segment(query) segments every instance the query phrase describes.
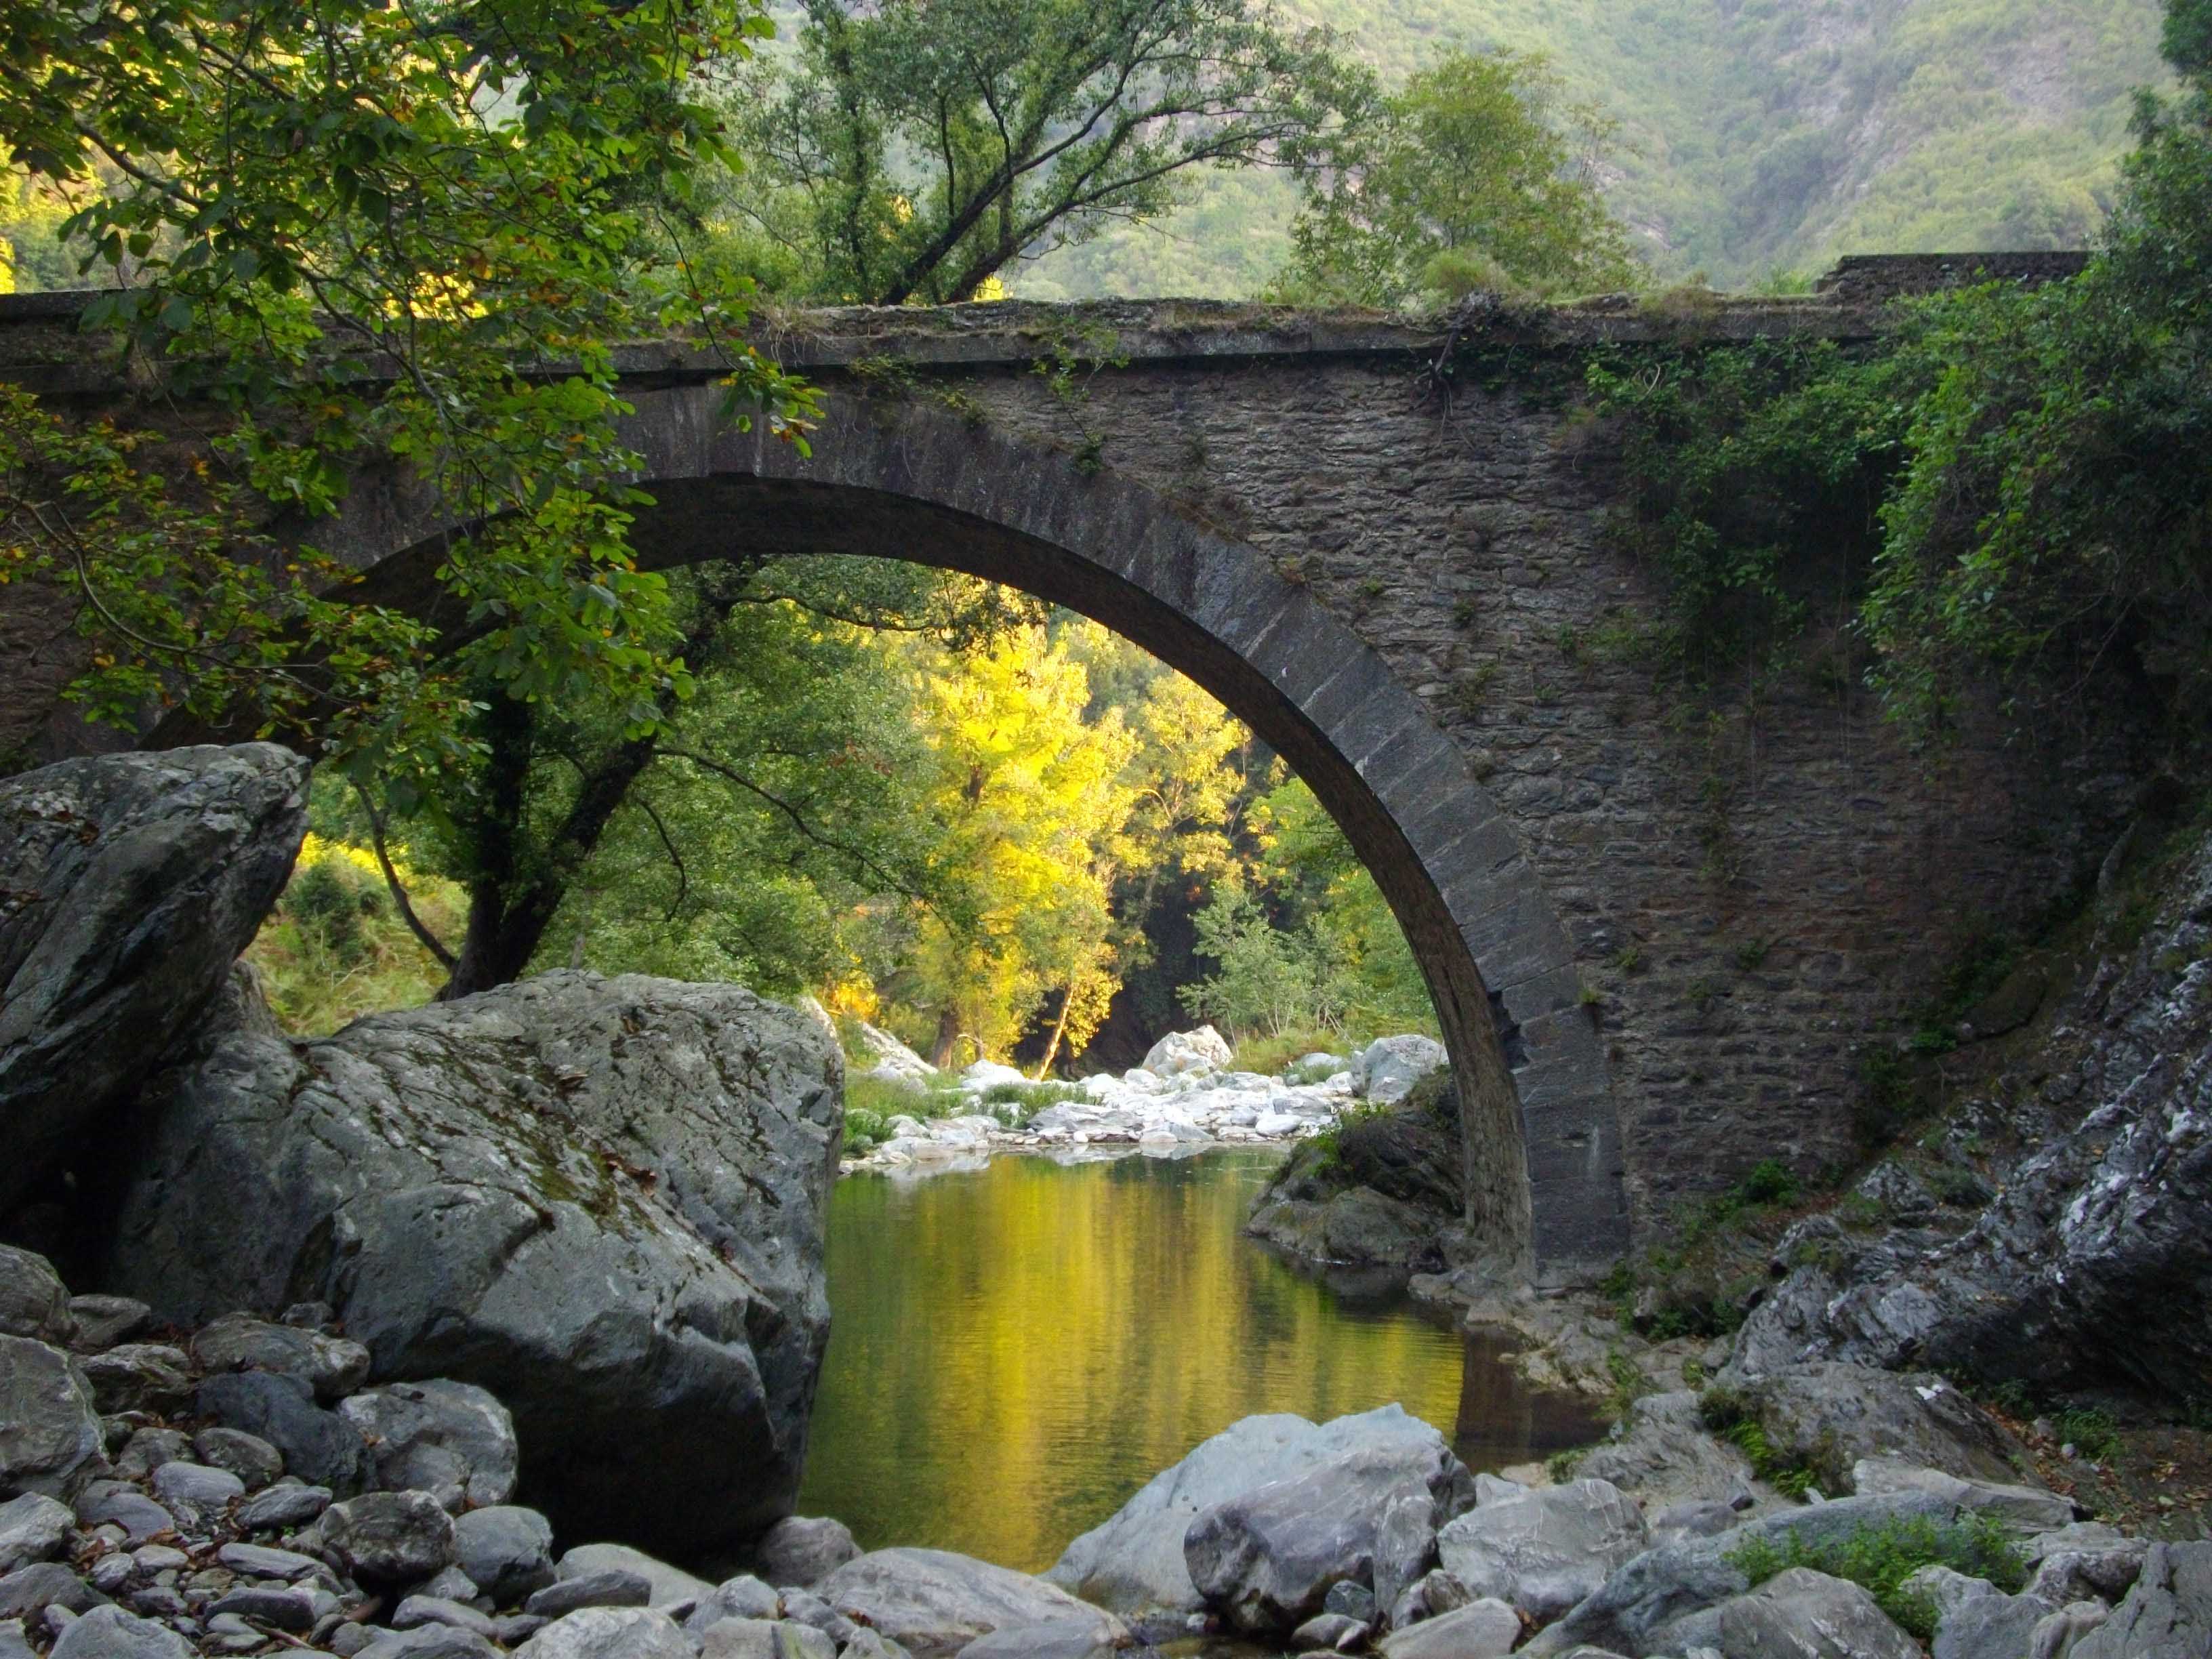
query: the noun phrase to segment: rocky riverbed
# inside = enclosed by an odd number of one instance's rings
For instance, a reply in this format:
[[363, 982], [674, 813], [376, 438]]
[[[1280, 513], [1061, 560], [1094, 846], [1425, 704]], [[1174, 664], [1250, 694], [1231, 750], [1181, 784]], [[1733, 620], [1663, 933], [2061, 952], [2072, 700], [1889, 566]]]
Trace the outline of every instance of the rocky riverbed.
[[[933, 1068], [886, 1033], [864, 1026], [863, 1039], [876, 1053], [873, 1075], [910, 1089], [916, 1112], [890, 1117], [888, 1139], [842, 1163], [842, 1170], [920, 1176], [979, 1167], [994, 1155], [1028, 1154], [1077, 1161], [1143, 1153], [1174, 1156], [1221, 1147], [1295, 1143], [1332, 1124], [1350, 1107], [1396, 1102], [1447, 1058], [1441, 1044], [1418, 1033], [1381, 1037], [1347, 1055], [1317, 1053], [1303, 1057], [1284, 1078], [1235, 1070], [1229, 1044], [1210, 1025], [1161, 1038], [1140, 1065], [1119, 1074], [1093, 1074], [1074, 1087], [1074, 1095], [1031, 1110], [1019, 1101], [1039, 1086], [1015, 1068], [981, 1060], [960, 1073], [956, 1088], [961, 1109], [933, 1116], [919, 1115], [940, 1079]], [[1016, 1097], [994, 1109], [994, 1094]]]

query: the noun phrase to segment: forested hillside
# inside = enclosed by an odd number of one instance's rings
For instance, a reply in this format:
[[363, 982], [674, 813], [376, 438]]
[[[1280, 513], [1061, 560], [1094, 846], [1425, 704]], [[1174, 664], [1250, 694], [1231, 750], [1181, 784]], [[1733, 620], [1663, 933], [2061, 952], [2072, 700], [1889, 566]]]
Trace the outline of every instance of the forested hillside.
[[[2112, 195], [2136, 88], [2166, 81], [2157, 54], [2159, 0], [1296, 0], [1291, 9], [1341, 32], [1347, 47], [1395, 82], [1450, 47], [1504, 46], [1550, 55], [1574, 98], [1595, 103], [1620, 125], [1610, 198], [1657, 276], [1676, 279], [1702, 270], [1719, 286], [1750, 286], [1778, 272], [1815, 273], [1844, 252], [2080, 246], [2090, 240]], [[1014, 291], [1037, 298], [1169, 293], [1237, 296], [1254, 292], [1286, 257], [1297, 191], [1281, 175], [1249, 173], [1202, 179], [1189, 209], [1153, 227], [1124, 226], [1025, 270]]]

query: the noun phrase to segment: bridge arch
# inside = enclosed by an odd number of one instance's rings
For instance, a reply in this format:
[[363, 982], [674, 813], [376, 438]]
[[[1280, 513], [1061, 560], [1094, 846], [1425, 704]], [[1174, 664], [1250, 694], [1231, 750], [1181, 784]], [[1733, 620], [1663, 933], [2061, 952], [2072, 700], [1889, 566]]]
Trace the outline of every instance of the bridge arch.
[[[1628, 1244], [1620, 1129], [1603, 1048], [1582, 994], [1570, 941], [1515, 833], [1462, 752], [1371, 648], [1253, 547], [1218, 532], [1144, 485], [921, 402], [831, 393], [810, 457], [759, 430], [745, 434], [721, 416], [712, 386], [678, 385], [635, 393], [629, 440], [646, 459], [639, 479], [658, 504], [641, 511], [633, 538], [645, 563], [664, 568], [729, 556], [839, 553], [901, 558], [1004, 583], [1100, 621], [1200, 684], [1286, 758], [1340, 823], [1391, 905], [1427, 978], [1463, 1101], [1465, 1215], [1473, 1243], [1503, 1272], [1559, 1283], [1589, 1278]], [[334, 545], [392, 597], [420, 595], [440, 526], [422, 497], [391, 473], [356, 488]]]

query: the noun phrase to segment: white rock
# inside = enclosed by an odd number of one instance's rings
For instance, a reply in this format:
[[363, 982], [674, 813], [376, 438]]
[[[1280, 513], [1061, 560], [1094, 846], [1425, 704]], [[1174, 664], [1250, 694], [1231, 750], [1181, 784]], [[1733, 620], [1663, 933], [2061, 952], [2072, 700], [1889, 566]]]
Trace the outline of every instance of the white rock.
[[1229, 1066], [1233, 1056], [1227, 1042], [1209, 1024], [1189, 1032], [1170, 1033], [1154, 1044], [1144, 1060], [1142, 1069], [1157, 1076], [1165, 1078], [1222, 1071]]

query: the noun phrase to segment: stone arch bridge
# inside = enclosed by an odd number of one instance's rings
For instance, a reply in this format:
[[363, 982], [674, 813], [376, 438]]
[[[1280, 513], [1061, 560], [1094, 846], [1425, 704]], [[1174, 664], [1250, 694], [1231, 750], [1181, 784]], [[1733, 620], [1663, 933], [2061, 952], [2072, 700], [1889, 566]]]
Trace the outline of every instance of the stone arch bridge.
[[[623, 362], [650, 492], [635, 540], [659, 565], [747, 554], [850, 553], [912, 559], [1007, 583], [1101, 620], [1203, 684], [1287, 758], [1342, 824], [1393, 905], [1427, 975], [1462, 1085], [1469, 1234], [1493, 1264], [1550, 1283], [1591, 1277], [1685, 1201], [1772, 1156], [1809, 1169], [1844, 1153], [1864, 1054], [1964, 937], [2020, 906], [2073, 856], [2040, 769], [1993, 744], [1958, 753], [1935, 775], [1897, 745], [1849, 677], [1789, 674], [1692, 708], [1602, 642], [1648, 623], [1662, 593], [1604, 531], [1619, 487], [1603, 440], [1574, 397], [1591, 350], [1676, 350], [1685, 324], [1621, 303], [1485, 321], [1464, 331], [1449, 398], [1427, 375], [1447, 340], [1436, 325], [1168, 301], [797, 313], [764, 341], [827, 393], [811, 459], [718, 419], [714, 365], [678, 345], [633, 348]], [[2023, 281], [2054, 274], [2049, 260], [1850, 261], [1814, 300], [1730, 302], [1695, 319], [1698, 338], [1866, 337], [1887, 294], [1990, 264]], [[362, 477], [339, 523], [313, 532], [392, 599], [422, 592], [445, 524], [389, 469]], [[0, 749], [46, 759], [97, 740], [56, 713], [73, 642], [21, 601], [0, 615]], [[0, 301], [0, 374], [60, 404], [114, 406], [123, 388], [72, 328], [76, 295]], [[1035, 369], [1054, 358], [1079, 365], [1072, 396]]]

